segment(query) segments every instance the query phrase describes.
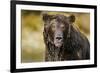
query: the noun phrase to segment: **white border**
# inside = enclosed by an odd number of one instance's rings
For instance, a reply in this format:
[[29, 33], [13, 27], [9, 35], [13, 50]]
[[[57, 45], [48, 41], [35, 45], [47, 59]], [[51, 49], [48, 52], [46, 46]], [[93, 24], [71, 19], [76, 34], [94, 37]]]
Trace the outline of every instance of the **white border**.
[[[92, 9], [76, 8], [64, 7], [58, 7], [46, 6], [42, 6], [28, 5], [16, 5], [16, 67], [17, 69], [24, 68], [32, 68], [47, 67], [62, 66], [66, 66], [79, 65], [94, 64], [94, 10]], [[90, 35], [90, 45], [91, 43], [90, 48], [90, 60], [86, 60], [74, 61], [67, 61], [53, 62], [44, 62], [30, 63], [21, 63], [21, 9], [30, 10], [42, 10], [49, 11], [47, 10], [52, 11], [62, 11], [66, 12], [64, 11], [69, 12], [79, 12], [90, 13], [90, 32], [91, 30]]]

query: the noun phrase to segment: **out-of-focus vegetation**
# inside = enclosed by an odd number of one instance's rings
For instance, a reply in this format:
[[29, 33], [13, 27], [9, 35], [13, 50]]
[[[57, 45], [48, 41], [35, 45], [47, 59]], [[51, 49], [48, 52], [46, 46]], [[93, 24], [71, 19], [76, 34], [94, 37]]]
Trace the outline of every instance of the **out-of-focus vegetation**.
[[21, 14], [22, 24], [21, 22], [22, 26], [22, 58], [21, 56], [22, 62], [31, 62], [44, 61], [44, 55], [45, 47], [44, 49], [43, 35], [42, 37], [43, 33], [43, 25], [42, 20], [40, 16], [40, 13], [42, 12], [38, 11], [30, 11], [22, 10]]
[[[43, 62], [45, 57], [45, 46], [43, 38], [43, 26], [44, 28], [43, 23], [42, 17], [41, 15], [42, 11], [38, 11], [26, 10], [22, 10], [21, 13], [21, 18], [22, 34], [22, 38], [21, 42], [22, 40], [21, 48], [22, 46], [21, 51], [22, 49], [21, 54], [21, 59], [22, 63], [35, 62]], [[90, 32], [90, 14], [88, 13], [82, 13], [66, 12], [46, 12], [49, 14], [62, 14], [68, 16], [66, 15], [71, 15], [71, 14], [75, 15], [76, 18], [75, 25], [79, 27], [80, 31], [84, 33], [87, 37], [89, 40]]]

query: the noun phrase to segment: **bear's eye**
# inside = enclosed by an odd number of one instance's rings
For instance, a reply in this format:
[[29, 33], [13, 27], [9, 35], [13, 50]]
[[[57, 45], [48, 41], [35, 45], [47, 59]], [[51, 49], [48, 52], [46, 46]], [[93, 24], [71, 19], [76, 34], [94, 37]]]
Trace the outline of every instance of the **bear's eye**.
[[62, 24], [61, 23], [60, 28], [64, 30], [65, 28], [66, 27]]

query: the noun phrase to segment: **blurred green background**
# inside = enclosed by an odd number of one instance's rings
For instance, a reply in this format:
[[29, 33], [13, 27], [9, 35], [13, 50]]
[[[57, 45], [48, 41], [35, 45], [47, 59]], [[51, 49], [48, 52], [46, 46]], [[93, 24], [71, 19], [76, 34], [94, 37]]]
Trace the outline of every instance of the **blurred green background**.
[[71, 14], [75, 15], [76, 18], [75, 25], [79, 27], [80, 31], [85, 35], [86, 35], [87, 38], [90, 39], [89, 36], [90, 38], [90, 14], [88, 13], [83, 13], [67, 12], [53, 12], [39, 11], [25, 10], [21, 10], [21, 26], [22, 30], [21, 34], [22, 32], [21, 36], [22, 34], [21, 41], [21, 62], [23, 63], [38, 62], [43, 62], [45, 58], [45, 46], [43, 38], [43, 26], [44, 28], [43, 23], [42, 16], [42, 12], [45, 12], [49, 14], [62, 14], [68, 16], [66, 15], [71, 15]]

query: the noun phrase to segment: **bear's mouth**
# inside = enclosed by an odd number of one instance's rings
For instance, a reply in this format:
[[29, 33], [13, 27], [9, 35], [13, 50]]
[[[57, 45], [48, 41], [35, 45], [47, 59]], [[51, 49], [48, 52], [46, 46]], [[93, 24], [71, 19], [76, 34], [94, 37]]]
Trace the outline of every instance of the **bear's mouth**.
[[60, 48], [62, 47], [63, 43], [64, 42], [55, 40], [54, 43], [55, 47]]

